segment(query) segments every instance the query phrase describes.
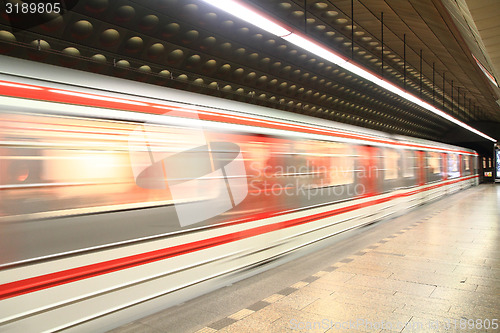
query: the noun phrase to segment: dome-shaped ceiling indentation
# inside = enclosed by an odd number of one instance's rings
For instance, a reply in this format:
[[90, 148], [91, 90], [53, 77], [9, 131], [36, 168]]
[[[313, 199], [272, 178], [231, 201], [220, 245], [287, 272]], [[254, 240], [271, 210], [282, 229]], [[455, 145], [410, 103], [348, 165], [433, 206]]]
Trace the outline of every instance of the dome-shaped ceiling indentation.
[[68, 47], [64, 49], [63, 48], [62, 52], [67, 55], [74, 56], [78, 56], [80, 55], [80, 51], [77, 49], [73, 47]]
[[209, 12], [207, 13], [206, 13], [201, 17], [200, 21], [203, 25], [207, 24], [211, 25], [216, 23], [218, 19], [217, 13]]
[[277, 87], [278, 81], [277, 79], [271, 79], [268, 83], [268, 87], [271, 89], [275, 89]]
[[120, 34], [117, 30], [113, 29], [107, 29], [101, 33], [100, 37], [100, 41], [101, 45], [108, 47], [110, 47], [116, 45], [120, 39]]
[[144, 44], [144, 42], [142, 38], [137, 36], [136, 36], [129, 38], [125, 43], [125, 50], [129, 53], [135, 53], [140, 52]]
[[232, 30], [234, 26], [234, 22], [230, 20], [225, 20], [220, 23], [220, 28], [224, 31], [231, 31], [231, 28]]
[[165, 50], [165, 48], [163, 44], [159, 43], [155, 43], [149, 47], [147, 53], [149, 58], [154, 59], [155, 59], [163, 55]]
[[231, 71], [231, 65], [226, 63], [227, 64], [223, 64], [218, 70], [218, 73], [222, 75], [226, 75], [230, 73]]
[[8, 31], [4, 30], [0, 30], [0, 40], [5, 41], [11, 42], [15, 42], [16, 40], [16, 39], [15, 35]]
[[232, 77], [235, 79], [241, 79], [243, 76], [245, 72], [243, 68], [238, 68], [232, 73]]
[[209, 60], [203, 64], [202, 69], [206, 74], [213, 73], [217, 67], [217, 61], [213, 59], [211, 59]]
[[186, 32], [185, 32], [182, 37], [182, 42], [186, 44], [190, 44], [198, 40], [200, 34], [199, 33], [197, 30], [190, 30]]
[[281, 3], [277, 4], [277, 7], [279, 10], [286, 11], [290, 10], [292, 7], [292, 5], [288, 2], [279, 2]]
[[168, 70], [161, 70], [158, 74], [161, 76], [170, 78], [171, 76], [171, 72]]
[[184, 56], [184, 51], [180, 49], [178, 49], [171, 51], [167, 56], [167, 62], [172, 65], [178, 64], [183, 58]]
[[267, 47], [272, 48], [270, 47], [275, 47], [276, 43], [276, 40], [274, 39], [269, 39], [264, 42], [264, 46]]
[[91, 55], [91, 59], [96, 62], [103, 63], [105, 63], [107, 60], [105, 56], [101, 54], [96, 54], [92, 56]]
[[193, 83], [194, 84], [198, 86], [203, 86], [205, 82], [204, 81], [202, 78], [198, 78], [194, 80]]
[[265, 57], [265, 58], [260, 59], [259, 63], [262, 67], [266, 67], [270, 64], [271, 60], [269, 57]]
[[191, 17], [192, 18], [198, 15], [199, 13], [199, 9], [198, 5], [194, 4], [190, 3], [192, 4], [187, 4], [181, 7], [181, 16], [187, 17]]
[[330, 11], [324, 11], [326, 12], [322, 13], [322, 16], [328, 19], [331, 19], [338, 16], [339, 14], [338, 12], [333, 10], [328, 10]]
[[256, 43], [261, 43], [263, 39], [264, 36], [261, 34], [255, 34], [251, 36], [251, 40]]
[[251, 72], [247, 74], [244, 79], [247, 82], [251, 82], [256, 79], [257, 75], [255, 72]]
[[232, 47], [232, 44], [228, 42], [226, 42], [219, 45], [218, 49], [221, 54], [226, 54], [231, 51]]
[[127, 5], [123, 5], [123, 6], [118, 7], [115, 13], [114, 17], [115, 21], [122, 23], [127, 23], [131, 21], [135, 16], [135, 9], [131, 6]]
[[145, 73], [151, 73], [152, 71], [151, 67], [147, 65], [144, 65], [140, 67], [139, 66], [138, 70]]
[[143, 31], [149, 32], [153, 31], [157, 28], [160, 21], [158, 17], [158, 16], [150, 14], [143, 17], [141, 19], [139, 23], [139, 28]]
[[130, 67], [130, 62], [126, 60], [120, 60], [116, 62], [116, 65], [117, 67], [128, 68]]
[[241, 47], [234, 50], [234, 56], [237, 57], [243, 57], [245, 55], [246, 51], [246, 49]]
[[247, 56], [249, 57], [247, 57], [250, 62], [255, 63], [257, 62], [259, 58], [259, 54], [257, 53], [252, 53]]
[[271, 66], [271, 70], [274, 71], [280, 71], [281, 67], [282, 67], [282, 63], [279, 61], [274, 62]]
[[295, 69], [291, 74], [292, 77], [297, 78], [300, 76], [301, 72], [299, 69]]
[[324, 2], [318, 2], [316, 3], [311, 6], [313, 9], [320, 10], [324, 10], [328, 8], [328, 4]]
[[237, 28], [236, 32], [239, 36], [241, 38], [246, 38], [250, 31], [250, 29], [246, 27], [243, 27], [238, 29]]
[[211, 50], [216, 44], [217, 40], [215, 37], [211, 36], [210, 36], [203, 39], [200, 45], [200, 49], [207, 51]]
[[166, 39], [170, 38], [176, 35], [180, 32], [180, 26], [178, 23], [172, 22], [173, 23], [169, 23], [163, 26], [161, 30], [161, 36]]
[[284, 75], [290, 75], [290, 73], [292, 69], [292, 67], [288, 65], [283, 67], [282, 66], [280, 73]]
[[93, 27], [91, 23], [89, 21], [85, 20], [81, 20], [79, 21], [74, 23], [71, 27], [71, 35], [74, 39], [78, 40], [82, 40], [87, 38], [91, 35], [93, 31]]
[[268, 77], [265, 75], [260, 76], [257, 80], [256, 85], [258, 86], [262, 86], [268, 81]]
[[185, 63], [186, 68], [191, 69], [193, 69], [201, 65], [201, 56], [196, 54], [194, 55], [192, 55], [186, 59], [186, 65]]

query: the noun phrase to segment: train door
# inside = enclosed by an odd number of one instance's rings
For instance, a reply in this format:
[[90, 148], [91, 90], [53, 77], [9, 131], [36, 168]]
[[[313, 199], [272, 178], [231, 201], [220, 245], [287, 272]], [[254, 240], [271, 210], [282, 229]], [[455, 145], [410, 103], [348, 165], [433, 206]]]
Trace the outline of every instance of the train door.
[[[465, 155], [459, 154], [459, 166], [460, 178], [464, 177], [465, 175], [465, 166], [464, 159]], [[460, 187], [458, 188], [462, 189], [465, 187], [463, 181], [461, 181], [460, 183], [459, 181]]]
[[421, 187], [426, 184], [427, 180], [427, 175], [425, 165], [426, 167], [426, 153], [423, 151], [418, 151], [416, 152], [417, 158], [417, 172], [418, 186], [420, 190], [418, 194], [417, 193], [417, 197], [416, 201], [420, 204], [423, 204], [425, 201], [425, 191], [422, 190]]
[[425, 158], [425, 152], [421, 151], [417, 151], [417, 158], [418, 182], [418, 186], [422, 186], [425, 185], [426, 181], [426, 176], [425, 167], [426, 163]]
[[371, 196], [375, 195], [379, 193], [379, 181], [378, 172], [380, 168], [378, 155], [380, 155], [379, 148], [371, 146], [359, 146], [358, 149], [359, 157], [357, 171], [357, 184], [361, 185], [364, 189], [364, 196]]
[[445, 181], [448, 179], [448, 168], [447, 155], [446, 153], [442, 153], [441, 155], [442, 163], [442, 180]]
[[[445, 181], [448, 179], [448, 168], [447, 153], [441, 153], [442, 167], [442, 180]], [[448, 193], [447, 186], [443, 186], [444, 191], [443, 189], [445, 195]]]

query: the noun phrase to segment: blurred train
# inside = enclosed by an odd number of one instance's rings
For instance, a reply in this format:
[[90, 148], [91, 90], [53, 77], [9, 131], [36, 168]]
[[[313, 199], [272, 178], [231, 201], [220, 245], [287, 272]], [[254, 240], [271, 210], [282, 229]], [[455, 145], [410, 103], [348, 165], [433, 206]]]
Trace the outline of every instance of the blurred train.
[[243, 278], [331, 240], [338, 234], [399, 214], [419, 205], [479, 183], [477, 154], [471, 150], [423, 140], [397, 136], [257, 106], [6, 57], [0, 57], [0, 332], [84, 331], [104, 331]]

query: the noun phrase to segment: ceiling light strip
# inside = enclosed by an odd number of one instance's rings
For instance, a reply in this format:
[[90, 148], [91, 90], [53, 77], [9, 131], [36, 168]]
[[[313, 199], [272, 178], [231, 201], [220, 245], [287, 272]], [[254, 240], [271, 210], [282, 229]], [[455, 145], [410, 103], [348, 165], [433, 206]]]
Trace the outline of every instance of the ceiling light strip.
[[300, 34], [253, 8], [237, 0], [202, 0], [257, 27], [262, 29], [295, 45], [355, 74], [377, 85], [446, 119], [482, 137], [491, 141], [496, 142], [496, 140], [433, 106], [425, 101], [411, 94], [391, 83], [350, 61], [346, 58], [325, 47], [311, 39]]

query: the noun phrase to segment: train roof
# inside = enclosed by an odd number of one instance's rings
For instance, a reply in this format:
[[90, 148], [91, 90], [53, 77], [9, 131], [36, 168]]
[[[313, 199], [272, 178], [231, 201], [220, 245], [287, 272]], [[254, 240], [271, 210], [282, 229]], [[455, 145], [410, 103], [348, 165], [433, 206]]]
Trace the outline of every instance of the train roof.
[[78, 91], [87, 92], [98, 90], [109, 96], [121, 97], [125, 94], [139, 101], [158, 100], [205, 108], [222, 110], [228, 112], [234, 112], [257, 116], [270, 119], [313, 125], [325, 128], [381, 138], [405, 143], [423, 145], [430, 145], [447, 149], [458, 149], [474, 153], [476, 153], [472, 150], [439, 142], [387, 133], [309, 116], [231, 100], [140, 82], [108, 76], [101, 74], [72, 69], [0, 55], [0, 79], [8, 79], [2, 76], [9, 75], [8, 80], [13, 80], [12, 76], [16, 77], [15, 81], [28, 84], [41, 84], [61, 88], [60, 85], [69, 86]]

